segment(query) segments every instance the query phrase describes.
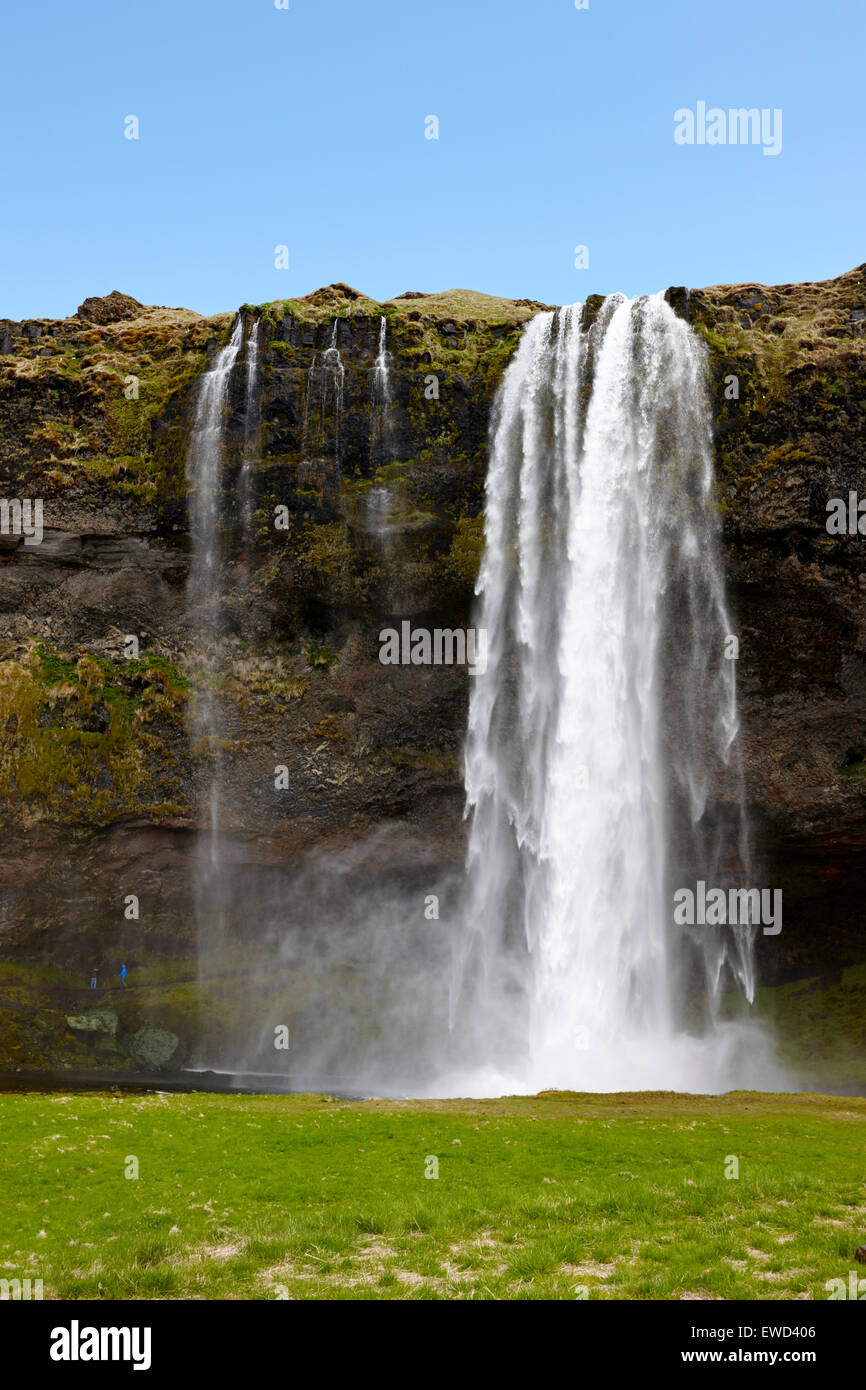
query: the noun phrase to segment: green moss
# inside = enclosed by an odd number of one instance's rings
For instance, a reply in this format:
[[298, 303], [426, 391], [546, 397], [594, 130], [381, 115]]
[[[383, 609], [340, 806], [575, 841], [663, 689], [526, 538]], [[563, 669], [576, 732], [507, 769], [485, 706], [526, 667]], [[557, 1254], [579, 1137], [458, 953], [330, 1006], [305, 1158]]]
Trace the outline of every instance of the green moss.
[[448, 568], [460, 585], [470, 591], [474, 588], [484, 550], [484, 519], [483, 515], [459, 518], [455, 525], [448, 557]]
[[[24, 346], [0, 372], [17, 387], [31, 385], [38, 394], [37, 424], [27, 438], [34, 456], [34, 471], [57, 490], [82, 481], [82, 477], [101, 491], [135, 497], [150, 503], [182, 492], [184, 446], [175, 436], [190, 390], [207, 363], [206, 345], [210, 336], [227, 334], [234, 315], [203, 320], [187, 311], [148, 309], [137, 320], [79, 329], [56, 356], [30, 355]], [[177, 417], [157, 448], [156, 433], [171, 416]], [[62, 418], [44, 418], [54, 404]], [[69, 384], [75, 388], [70, 404]]]
[[105, 402], [105, 419], [112, 451], [122, 456], [135, 457], [143, 455], [150, 442], [150, 411], [142, 400], [128, 400], [121, 392], [116, 395], [109, 395]]
[[410, 747], [390, 748], [384, 747], [379, 750], [394, 766], [447, 775], [448, 781], [460, 779], [460, 756], [455, 752], [438, 749], [419, 749]]
[[813, 458], [812, 451], [803, 445], [802, 441], [792, 441], [783, 444], [767, 453], [763, 463], [765, 470], [781, 464], [791, 464], [809, 461]]
[[771, 1022], [782, 1058], [794, 1071], [799, 1085], [817, 1088], [821, 1085], [866, 1087], [866, 962], [842, 970], [836, 981], [828, 982], [817, 977], [757, 991], [755, 1013]]
[[717, 332], [711, 329], [707, 324], [698, 323], [693, 326], [697, 332], [704, 340], [712, 353], [725, 357], [730, 353], [729, 342]]
[[310, 666], [329, 668], [338, 658], [338, 654], [326, 645], [314, 639], [308, 645], [306, 651], [306, 660]]
[[34, 643], [25, 653], [0, 659], [0, 791], [6, 799], [8, 815], [26, 825], [42, 820], [106, 822], [135, 810], [164, 806], [167, 799], [154, 780], [149, 754], [164, 760], [164, 742], [153, 733], [157, 727], [182, 734], [186, 679], [164, 658], [149, 656], [120, 664], [86, 653], [74, 658]]
[[348, 527], [342, 522], [320, 524], [308, 523], [300, 535], [294, 558], [294, 581], [301, 597], [317, 601], [325, 594], [330, 602], [346, 604], [362, 603], [368, 600], [371, 592], [369, 572], [365, 572], [365, 560], [353, 543]]
[[62, 657], [58, 653], [46, 650], [42, 647], [38, 646], [40, 669], [45, 681], [50, 684], [66, 681], [72, 681], [77, 679], [77, 662], [69, 658]]
[[249, 740], [230, 739], [222, 736], [212, 735], [204, 735], [193, 743], [191, 750], [192, 759], [213, 758], [222, 753], [235, 754], [246, 752], [249, 746]]
[[377, 484], [389, 484], [404, 481], [415, 465], [412, 460], [407, 461], [395, 461], [378, 468], [373, 481]]

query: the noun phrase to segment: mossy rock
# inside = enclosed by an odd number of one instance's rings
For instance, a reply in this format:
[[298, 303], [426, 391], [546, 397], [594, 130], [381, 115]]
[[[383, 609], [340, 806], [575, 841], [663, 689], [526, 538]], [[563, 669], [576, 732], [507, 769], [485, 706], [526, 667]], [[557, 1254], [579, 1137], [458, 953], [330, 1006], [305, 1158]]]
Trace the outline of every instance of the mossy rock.
[[180, 1041], [177, 1035], [163, 1028], [145, 1025], [125, 1040], [125, 1047], [130, 1056], [143, 1065], [156, 1069], [160, 1069], [168, 1064], [177, 1051]]
[[78, 1015], [67, 1016], [66, 1021], [69, 1028], [76, 1032], [94, 1033], [112, 1037], [117, 1033], [118, 1017], [117, 1013], [111, 1010], [100, 1010]]

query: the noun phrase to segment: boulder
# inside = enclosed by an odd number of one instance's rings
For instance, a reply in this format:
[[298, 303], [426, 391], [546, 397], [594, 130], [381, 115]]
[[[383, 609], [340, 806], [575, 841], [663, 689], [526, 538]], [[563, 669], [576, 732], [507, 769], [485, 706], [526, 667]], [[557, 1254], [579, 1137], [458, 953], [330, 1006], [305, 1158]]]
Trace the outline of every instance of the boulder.
[[126, 1050], [137, 1062], [157, 1070], [167, 1065], [176, 1052], [180, 1041], [177, 1035], [163, 1028], [154, 1026], [144, 1026], [126, 1040]]
[[106, 296], [89, 297], [76, 309], [76, 316], [80, 319], [96, 324], [104, 324], [124, 319], [135, 318], [142, 312], [144, 306], [134, 298], [115, 290]]
[[76, 1032], [100, 1034], [113, 1037], [116, 1033], [118, 1024], [118, 1016], [113, 1010], [100, 1010], [79, 1015], [67, 1016], [66, 1022], [70, 1029]]

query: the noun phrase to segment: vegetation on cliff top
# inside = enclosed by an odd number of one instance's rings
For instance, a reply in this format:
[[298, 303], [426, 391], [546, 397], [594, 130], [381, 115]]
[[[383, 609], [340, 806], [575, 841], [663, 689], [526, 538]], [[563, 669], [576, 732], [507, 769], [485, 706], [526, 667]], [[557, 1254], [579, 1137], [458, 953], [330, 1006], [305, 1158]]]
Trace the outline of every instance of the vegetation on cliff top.
[[797, 504], [802, 522], [808, 521], [809, 480], [832, 475], [837, 441], [866, 405], [866, 265], [831, 281], [770, 287], [754, 284], [712, 287], [688, 293], [673, 291], [670, 298], [702, 335], [709, 348], [719, 484], [726, 517], [745, 523], [757, 502], [760, 516], [766, 516], [768, 499], [782, 493], [779, 516]]

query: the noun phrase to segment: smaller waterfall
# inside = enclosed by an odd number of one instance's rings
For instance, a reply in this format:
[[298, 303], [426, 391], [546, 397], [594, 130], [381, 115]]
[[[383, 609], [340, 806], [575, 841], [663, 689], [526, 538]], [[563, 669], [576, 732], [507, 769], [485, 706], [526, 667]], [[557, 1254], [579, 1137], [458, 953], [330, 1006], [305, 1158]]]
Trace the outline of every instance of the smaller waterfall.
[[372, 390], [374, 413], [374, 428], [378, 433], [379, 439], [384, 442], [387, 438], [390, 427], [391, 396], [390, 369], [391, 354], [387, 350], [387, 320], [383, 314], [380, 319], [378, 354], [374, 364]]
[[384, 544], [390, 532], [388, 518], [392, 505], [391, 493], [389, 487], [382, 485], [376, 485], [369, 490], [366, 497], [365, 520], [365, 528], [368, 534], [372, 535], [380, 545]]
[[243, 538], [245, 549], [250, 546], [252, 539], [253, 503], [252, 472], [259, 432], [260, 414], [258, 391], [258, 372], [260, 320], [256, 320], [251, 330], [247, 344], [245, 407], [245, 433], [243, 459], [240, 477], [240, 502]]
[[242, 346], [243, 322], [239, 315], [227, 345], [220, 350], [211, 369], [201, 379], [187, 462], [187, 474], [190, 492], [190, 524], [192, 551], [187, 597], [190, 622], [197, 632], [201, 665], [195, 699], [192, 704], [191, 739], [207, 770], [207, 816], [204, 850], [196, 861], [195, 906], [200, 958], [202, 941], [222, 925], [222, 891], [219, 848], [219, 823], [221, 780], [219, 741], [223, 731], [223, 716], [215, 685], [219, 672], [219, 648], [223, 619], [223, 524], [224, 418], [230, 378]]
[[[370, 458], [371, 468], [387, 464], [391, 457], [390, 442], [392, 401], [390, 375], [391, 354], [387, 351], [387, 319], [383, 314], [380, 319], [377, 356], [374, 363], [371, 390], [372, 413], [370, 435]], [[387, 484], [380, 483], [370, 489], [366, 504], [366, 531], [375, 537], [381, 546], [389, 535], [388, 515], [392, 507], [391, 491]]]
[[307, 376], [304, 427], [304, 451], [317, 450], [324, 451], [327, 447], [327, 421], [330, 412], [333, 422], [333, 452], [338, 465], [340, 460], [340, 435], [342, 418], [345, 372], [337, 343], [339, 319], [334, 318], [329, 345], [321, 354], [315, 354]]

